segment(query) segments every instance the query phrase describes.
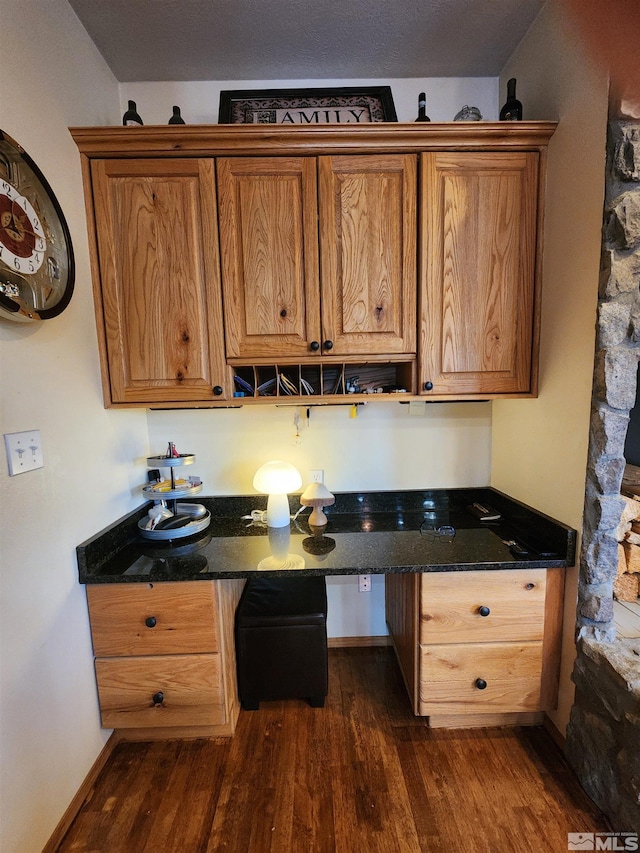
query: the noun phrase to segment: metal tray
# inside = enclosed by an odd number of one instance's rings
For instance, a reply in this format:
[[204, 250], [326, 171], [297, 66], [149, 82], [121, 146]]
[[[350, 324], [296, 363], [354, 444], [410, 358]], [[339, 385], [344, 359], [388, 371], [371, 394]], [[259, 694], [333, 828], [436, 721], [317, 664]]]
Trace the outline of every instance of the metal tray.
[[191, 497], [200, 493], [203, 488], [203, 483], [186, 488], [172, 489], [166, 491], [154, 491], [151, 485], [143, 486], [142, 491], [145, 498], [156, 501], [177, 499]]
[[198, 533], [204, 530], [209, 526], [211, 519], [211, 515], [208, 510], [204, 517], [198, 519], [194, 519], [184, 526], [179, 528], [155, 530], [145, 529], [148, 517], [146, 516], [139, 520], [138, 525], [140, 533], [143, 537], [153, 540], [163, 540], [165, 541], [184, 538]]
[[177, 457], [155, 456], [147, 458], [147, 465], [152, 468], [173, 467], [193, 464], [195, 461], [195, 454], [182, 454]]

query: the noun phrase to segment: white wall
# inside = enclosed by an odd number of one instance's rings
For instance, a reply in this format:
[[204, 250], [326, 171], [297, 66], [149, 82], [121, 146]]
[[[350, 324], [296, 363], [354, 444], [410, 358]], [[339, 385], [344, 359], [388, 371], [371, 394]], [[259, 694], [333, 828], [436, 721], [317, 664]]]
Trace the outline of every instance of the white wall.
[[77, 260], [77, 288], [66, 312], [37, 326], [0, 320], [1, 433], [40, 428], [46, 467], [9, 478], [2, 441], [0, 447], [1, 583], [1, 719], [0, 764], [1, 780], [0, 849], [5, 853], [36, 853], [41, 850], [103, 746], [107, 733], [100, 729], [84, 588], [78, 585], [74, 546], [139, 503], [136, 486], [144, 469], [136, 470], [136, 460], [147, 455], [147, 425], [144, 411], [106, 412], [102, 405], [79, 155], [66, 127], [107, 123], [119, 112], [118, 85], [65, 0], [0, 0], [2, 43], [0, 54], [0, 126], [23, 146], [41, 168], [56, 193], [69, 224]]
[[[525, 119], [554, 119], [560, 122], [549, 147], [545, 231], [539, 399], [532, 401], [495, 402], [493, 415], [492, 485], [580, 530], [582, 523], [594, 349], [603, 196], [608, 89], [606, 76], [591, 63], [556, 2], [548, 3], [503, 71], [501, 89], [504, 93], [508, 77], [517, 77], [519, 98], [523, 103]], [[577, 589], [577, 568], [568, 571], [565, 598], [565, 619], [560, 704], [553, 721], [564, 732], [573, 698], [573, 687], [570, 677], [575, 651], [574, 638]]]
[[120, 86], [121, 110], [120, 120], [129, 99], [136, 101], [140, 116], [145, 124], [167, 124], [174, 104], [181, 106], [181, 114], [187, 123], [208, 124], [217, 123], [220, 91], [225, 90], [272, 88], [294, 88], [332, 86], [387, 85], [391, 87], [398, 122], [410, 122], [416, 119], [418, 93], [425, 90], [427, 98], [427, 113], [432, 121], [451, 121], [463, 105], [478, 106], [485, 120], [498, 120], [498, 79], [492, 78], [415, 78], [368, 80], [271, 80], [266, 83], [256, 80], [127, 83]]
[[[255, 471], [269, 459], [286, 459], [299, 469], [306, 487], [309, 469], [324, 468], [326, 486], [333, 491], [414, 489], [488, 485], [490, 473], [491, 411], [490, 403], [426, 404], [424, 415], [409, 416], [409, 406], [396, 403], [373, 403], [357, 407], [357, 418], [351, 418], [351, 406], [323, 406], [311, 408], [308, 423], [304, 407], [275, 406], [233, 409], [148, 412], [149, 438], [153, 452], [162, 452], [172, 440], [179, 451], [197, 454], [193, 472], [203, 477], [204, 493], [214, 495], [255, 494], [252, 484]], [[327, 580], [329, 607], [328, 632], [330, 637], [387, 635], [384, 614], [384, 584], [382, 578], [375, 579], [371, 593], [358, 593], [355, 577]], [[267, 498], [256, 494], [256, 508], [265, 508]], [[293, 419], [300, 414], [299, 439]]]

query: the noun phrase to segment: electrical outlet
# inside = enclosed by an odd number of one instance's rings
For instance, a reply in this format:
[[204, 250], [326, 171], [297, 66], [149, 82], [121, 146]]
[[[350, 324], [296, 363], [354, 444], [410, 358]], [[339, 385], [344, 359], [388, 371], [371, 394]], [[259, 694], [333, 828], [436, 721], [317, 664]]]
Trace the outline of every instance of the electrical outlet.
[[44, 466], [40, 430], [31, 430], [22, 432], [4, 434], [9, 473], [12, 476], [42, 467]]
[[359, 575], [358, 582], [358, 588], [359, 592], [371, 592], [371, 575]]
[[309, 471], [310, 481], [312, 483], [324, 483], [324, 469], [312, 469]]

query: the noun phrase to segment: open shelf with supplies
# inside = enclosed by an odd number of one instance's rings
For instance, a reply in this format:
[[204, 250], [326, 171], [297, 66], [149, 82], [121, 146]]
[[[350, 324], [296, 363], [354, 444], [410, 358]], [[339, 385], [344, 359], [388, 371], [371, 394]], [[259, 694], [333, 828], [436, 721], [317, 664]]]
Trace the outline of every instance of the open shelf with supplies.
[[294, 401], [345, 397], [361, 399], [381, 398], [396, 399], [400, 396], [415, 394], [416, 372], [414, 361], [386, 361], [340, 362], [335, 360], [310, 364], [273, 363], [267, 364], [234, 365], [234, 395], [235, 399], [258, 400], [272, 400], [276, 398]]
[[[193, 535], [204, 530], [209, 526], [211, 518], [210, 512], [203, 505], [189, 502], [179, 502], [179, 499], [188, 499], [200, 493], [203, 487], [201, 479], [196, 476], [184, 478], [176, 477], [176, 468], [193, 464], [195, 460], [195, 454], [178, 454], [173, 443], [169, 441], [169, 449], [166, 455], [147, 457], [147, 466], [152, 469], [149, 473], [149, 483], [141, 488], [145, 498], [154, 501], [154, 508], [137, 523], [141, 535], [149, 539], [169, 541]], [[166, 478], [160, 473], [162, 469], [168, 469], [170, 477]], [[166, 505], [167, 500], [170, 504], [170, 508]]]

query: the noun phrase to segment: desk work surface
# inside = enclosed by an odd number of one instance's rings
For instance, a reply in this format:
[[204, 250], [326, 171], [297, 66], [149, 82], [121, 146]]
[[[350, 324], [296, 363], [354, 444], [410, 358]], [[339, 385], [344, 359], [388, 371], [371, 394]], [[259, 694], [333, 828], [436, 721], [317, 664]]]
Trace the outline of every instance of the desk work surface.
[[[197, 498], [212, 513], [210, 528], [189, 538], [159, 543], [142, 538], [137, 525], [151, 504], [147, 503], [76, 547], [80, 583], [112, 583], [247, 578], [255, 575], [278, 576], [287, 573], [298, 575], [335, 575], [500, 569], [568, 567], [574, 563], [576, 531], [491, 488], [378, 492], [338, 493], [335, 505], [326, 509], [328, 522], [322, 534], [310, 532], [306, 509], [289, 527], [273, 529], [242, 517], [266, 506], [265, 496], [219, 497]], [[498, 522], [481, 522], [466, 509], [475, 502], [495, 508], [502, 516]], [[290, 496], [292, 515], [299, 509], [298, 497]]]

